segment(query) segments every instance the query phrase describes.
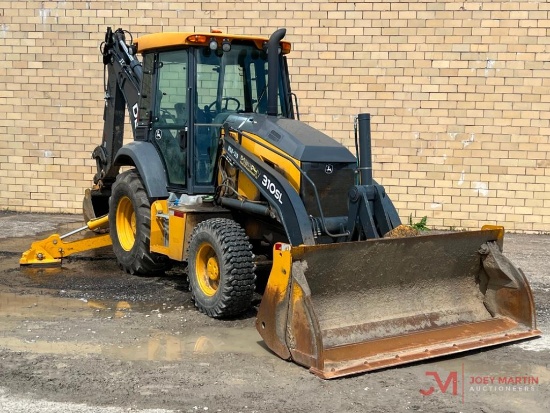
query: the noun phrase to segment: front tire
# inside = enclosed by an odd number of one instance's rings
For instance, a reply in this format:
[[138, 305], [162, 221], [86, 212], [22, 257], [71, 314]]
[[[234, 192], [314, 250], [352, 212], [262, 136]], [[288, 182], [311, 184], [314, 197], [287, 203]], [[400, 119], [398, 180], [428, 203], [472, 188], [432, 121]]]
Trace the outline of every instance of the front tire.
[[202, 312], [214, 318], [224, 318], [237, 315], [250, 308], [255, 287], [254, 258], [251, 245], [242, 227], [233, 220], [222, 218], [214, 218], [202, 222], [197, 225], [192, 234], [188, 250], [188, 257], [189, 284], [196, 307]]
[[168, 268], [168, 261], [166, 257], [150, 252], [151, 210], [150, 202], [139, 174], [136, 170], [129, 170], [118, 175], [112, 189], [109, 205], [109, 224], [114, 253], [122, 269], [128, 273], [137, 275], [161, 273]]

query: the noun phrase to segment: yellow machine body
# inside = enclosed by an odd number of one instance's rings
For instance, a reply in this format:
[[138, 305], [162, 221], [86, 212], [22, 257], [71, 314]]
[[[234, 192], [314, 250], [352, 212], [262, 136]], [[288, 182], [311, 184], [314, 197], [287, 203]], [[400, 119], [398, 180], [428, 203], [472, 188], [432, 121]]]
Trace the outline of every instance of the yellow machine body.
[[[228, 318], [249, 310], [256, 289], [263, 294], [255, 325], [268, 347], [279, 356], [307, 367], [316, 375], [328, 379], [537, 336], [533, 295], [525, 276], [502, 253], [503, 227], [485, 227], [478, 231], [383, 238], [402, 224], [383, 187], [372, 179], [372, 164], [364, 163], [370, 150], [370, 116], [357, 116], [358, 153], [354, 155], [345, 146], [299, 120], [285, 57], [291, 48], [280, 28], [268, 39], [217, 33], [164, 33], [145, 35], [128, 45], [125, 31], [108, 29], [101, 50], [107, 75], [103, 141], [92, 154], [98, 166], [92, 190], [86, 193], [84, 207], [87, 218], [109, 213], [64, 236], [55, 235], [35, 243], [21, 256], [20, 265], [59, 264], [65, 256], [111, 244], [121, 268], [131, 274], [160, 274], [174, 262], [186, 261], [192, 298], [199, 310], [214, 318]], [[263, 292], [258, 286], [256, 268], [260, 257], [271, 266]], [[128, 108], [135, 140], [123, 146], [124, 112]], [[96, 230], [88, 237], [68, 243], [65, 238], [86, 229]], [[182, 105], [185, 122], [173, 115]], [[177, 202], [199, 196], [203, 202]], [[161, 110], [162, 101], [171, 103], [169, 109]], [[137, 52], [143, 53], [143, 68], [138, 59]]]
[[[263, 162], [272, 166], [277, 171], [283, 175], [296, 192], [300, 192], [301, 182], [301, 178], [299, 168], [301, 164], [299, 160], [291, 157], [283, 153], [274, 145], [260, 136], [249, 134], [238, 136], [234, 133], [230, 133], [230, 139], [239, 140], [242, 147], [259, 158]], [[258, 200], [260, 195], [257, 187], [245, 174], [239, 174], [236, 178], [237, 189], [240, 196], [249, 200]], [[227, 173], [236, 173], [228, 170]], [[230, 170], [230, 167], [225, 168]]]
[[226, 217], [230, 216], [228, 212], [222, 208], [217, 207], [211, 204], [201, 204], [189, 206], [169, 206], [167, 200], [160, 200], [154, 202], [151, 209], [151, 251], [160, 254], [164, 255], [175, 261], [187, 261], [187, 248], [192, 233], [197, 224], [203, 221], [217, 217]]

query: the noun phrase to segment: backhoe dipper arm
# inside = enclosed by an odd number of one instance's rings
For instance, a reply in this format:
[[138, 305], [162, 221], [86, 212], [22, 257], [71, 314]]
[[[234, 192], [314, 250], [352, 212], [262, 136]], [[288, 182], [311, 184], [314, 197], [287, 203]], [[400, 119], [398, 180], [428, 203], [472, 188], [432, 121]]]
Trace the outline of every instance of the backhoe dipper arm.
[[134, 46], [126, 44], [126, 32], [119, 28], [114, 32], [108, 26], [105, 37], [105, 41], [100, 49], [103, 56], [103, 62], [105, 66], [105, 88], [104, 127], [101, 145], [94, 150], [92, 157], [96, 160], [97, 172], [94, 177], [94, 183], [109, 187], [116, 177], [119, 167], [113, 164], [115, 156], [123, 144], [125, 113], [125, 105], [128, 111], [134, 135], [137, 123], [138, 105], [143, 75], [141, 63], [135, 57], [135, 50]]

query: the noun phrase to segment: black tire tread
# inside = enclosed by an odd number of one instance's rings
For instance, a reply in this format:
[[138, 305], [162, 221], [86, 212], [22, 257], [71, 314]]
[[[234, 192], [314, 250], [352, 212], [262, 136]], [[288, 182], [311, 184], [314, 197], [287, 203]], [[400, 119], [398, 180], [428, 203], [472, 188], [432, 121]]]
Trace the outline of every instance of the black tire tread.
[[[145, 189], [138, 172], [134, 169], [123, 172], [118, 175], [115, 182], [112, 187], [112, 193], [110, 201], [109, 213], [110, 231], [113, 242], [113, 248], [121, 268], [128, 273], [134, 275], [157, 274], [163, 272], [170, 267], [167, 258], [159, 254], [153, 253], [150, 250], [151, 214], [151, 205]], [[118, 234], [116, 230], [116, 205], [111, 204], [116, 197], [112, 196], [125, 188], [130, 188], [131, 195], [135, 203], [134, 207], [136, 215], [140, 215], [142, 224], [137, 230], [140, 234], [136, 234], [136, 243], [130, 252], [126, 251], [118, 244]]]
[[190, 287], [195, 306], [202, 312], [213, 318], [224, 318], [237, 315], [249, 309], [251, 304], [255, 288], [255, 272], [254, 255], [252, 251], [252, 247], [245, 232], [241, 226], [233, 220], [225, 218], [214, 218], [203, 221], [196, 226], [190, 239], [189, 256], [191, 260], [197, 246], [193, 241], [198, 234], [208, 233], [218, 241], [222, 256], [218, 258], [223, 268], [219, 288], [215, 296], [214, 302], [206, 303], [200, 295], [200, 289], [195, 283], [193, 272], [194, 264], [189, 266]]

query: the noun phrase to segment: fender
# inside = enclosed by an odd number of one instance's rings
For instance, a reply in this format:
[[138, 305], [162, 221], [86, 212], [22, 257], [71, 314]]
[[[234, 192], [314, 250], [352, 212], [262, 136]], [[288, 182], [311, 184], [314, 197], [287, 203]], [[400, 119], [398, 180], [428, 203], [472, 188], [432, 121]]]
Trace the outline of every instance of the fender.
[[140, 141], [135, 141], [122, 146], [116, 155], [114, 164], [118, 166], [135, 166], [137, 169], [142, 179], [149, 198], [159, 199], [168, 197], [166, 173], [163, 163], [155, 147], [150, 142]]

